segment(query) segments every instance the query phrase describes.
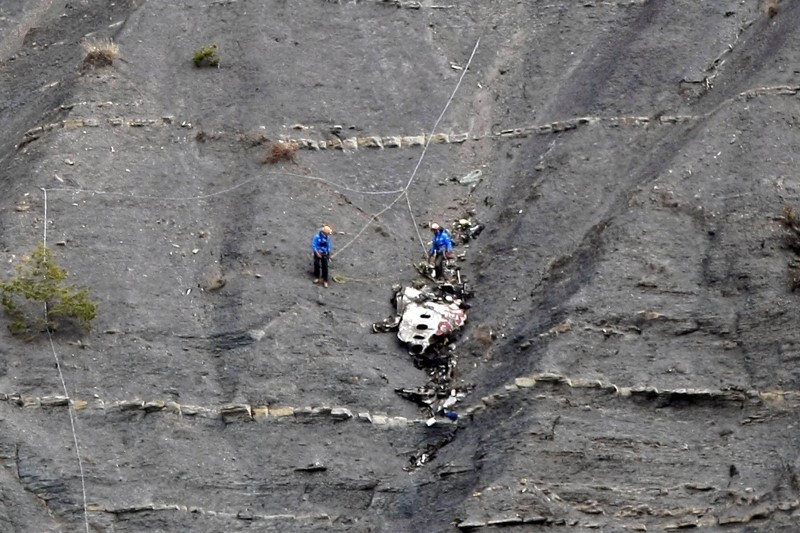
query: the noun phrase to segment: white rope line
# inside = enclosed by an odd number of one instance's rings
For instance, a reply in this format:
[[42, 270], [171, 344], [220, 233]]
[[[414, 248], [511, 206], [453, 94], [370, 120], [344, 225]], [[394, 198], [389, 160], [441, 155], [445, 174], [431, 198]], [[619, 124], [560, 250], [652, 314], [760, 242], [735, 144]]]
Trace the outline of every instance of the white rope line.
[[[88, 518], [85, 477], [77, 434], [75, 419], [75, 414], [65, 381], [59, 358], [56, 351], [49, 325], [47, 303], [44, 303], [44, 310], [45, 324], [52, 353], [54, 357], [59, 376], [66, 399], [67, 398], [69, 418], [78, 462], [82, 490], [84, 523], [86, 533], [90, 533]], [[43, 188], [44, 200], [43, 247], [47, 248], [47, 190]]]
[[294, 177], [298, 177], [314, 181], [320, 181], [338, 189], [359, 194], [370, 195], [385, 195], [399, 193], [404, 189], [400, 189], [388, 191], [364, 191], [350, 188], [323, 178], [292, 173], [284, 172], [279, 173], [267, 173], [270, 174], [283, 174]]
[[396, 198], [380, 211], [370, 216], [362, 229], [348, 242], [330, 257], [334, 257], [345, 250], [361, 236], [371, 223], [375, 221], [381, 215], [393, 207], [401, 198], [405, 196], [414, 228], [423, 251], [426, 251], [426, 247], [416, 223], [408, 195], [408, 191], [413, 183], [419, 168], [426, 154], [432, 138], [440, 123], [456, 94], [467, 72], [477, 50], [480, 42], [480, 37], [476, 42], [468, 61], [462, 72], [456, 85], [426, 140], [423, 150], [404, 188]]
[[[211, 193], [201, 195], [182, 197], [169, 197], [149, 195], [141, 195], [119, 192], [91, 189], [67, 187], [56, 187], [48, 188], [45, 190], [57, 192], [86, 193], [144, 200], [179, 201], [193, 201], [206, 199], [224, 195], [258, 180], [260, 177], [251, 178], [225, 189]], [[370, 195], [383, 195], [399, 193], [403, 192], [403, 189], [387, 191], [366, 191], [350, 188], [323, 178], [314, 176], [307, 176], [299, 174], [284, 172], [270, 172], [266, 175], [286, 175], [325, 183], [335, 188], [359, 194]]]
[[[410, 201], [407, 194], [430, 144], [432, 138], [440, 123], [456, 94], [469, 68], [480, 43], [480, 37], [476, 43], [455, 87], [450, 96], [445, 106], [436, 121], [427, 140], [421, 155], [407, 184], [404, 193], [406, 196], [410, 215], [413, 223], [414, 217]], [[425, 245], [415, 222], [414, 226], [421, 246], [425, 252]]]
[[425, 243], [420, 233], [413, 211], [409, 195], [406, 193], [404, 193], [405, 198], [412, 224], [414, 228], [418, 238], [418, 240], [425, 254], [427, 251]]

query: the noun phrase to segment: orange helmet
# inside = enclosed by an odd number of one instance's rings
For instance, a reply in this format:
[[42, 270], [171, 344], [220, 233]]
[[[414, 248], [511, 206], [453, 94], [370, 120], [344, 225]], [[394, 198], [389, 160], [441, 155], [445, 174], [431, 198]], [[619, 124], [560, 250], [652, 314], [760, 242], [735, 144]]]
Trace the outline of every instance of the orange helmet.
[[324, 225], [321, 229], [321, 231], [325, 233], [326, 235], [330, 235], [332, 233], [332, 229], [330, 226], [326, 225]]

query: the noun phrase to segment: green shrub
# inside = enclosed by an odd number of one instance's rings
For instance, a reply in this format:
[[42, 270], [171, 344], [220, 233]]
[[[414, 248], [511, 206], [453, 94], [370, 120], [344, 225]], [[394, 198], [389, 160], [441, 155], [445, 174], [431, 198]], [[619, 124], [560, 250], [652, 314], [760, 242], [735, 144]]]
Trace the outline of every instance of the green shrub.
[[196, 67], [211, 66], [219, 67], [218, 45], [214, 43], [209, 46], [200, 48], [196, 50], [193, 57], [193, 61]]
[[16, 276], [8, 282], [0, 281], [1, 303], [10, 320], [8, 327], [13, 334], [32, 336], [44, 330], [55, 330], [66, 323], [71, 322], [88, 332], [91, 328], [91, 321], [96, 317], [97, 305], [89, 299], [87, 289], [77, 289], [66, 284], [67, 272], [54, 263], [51, 252], [44, 244], [40, 244], [29, 257], [24, 258], [16, 268]]

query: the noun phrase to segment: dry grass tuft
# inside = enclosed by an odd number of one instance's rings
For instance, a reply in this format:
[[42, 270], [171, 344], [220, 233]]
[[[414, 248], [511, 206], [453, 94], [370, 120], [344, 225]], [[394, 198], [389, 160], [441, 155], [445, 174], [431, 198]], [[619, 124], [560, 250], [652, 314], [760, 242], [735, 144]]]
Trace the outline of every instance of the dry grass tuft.
[[111, 66], [114, 60], [119, 59], [119, 46], [110, 39], [90, 39], [83, 42], [83, 47], [86, 53], [82, 64], [81, 71], [83, 72], [91, 68], [99, 68]]
[[240, 142], [248, 146], [253, 147], [263, 145], [271, 141], [264, 133], [260, 132], [250, 132], [248, 133], [240, 133], [236, 134], [236, 139]]
[[783, 214], [782, 221], [786, 230], [785, 241], [784, 240], [786, 247], [800, 254], [800, 218], [791, 206], [785, 205], [783, 209]]
[[212, 131], [208, 132], [204, 130], [201, 130], [196, 133], [195, 138], [196, 142], [204, 143], [210, 141], [214, 141], [218, 140], [223, 137], [223, 132], [216, 132]]
[[268, 150], [262, 159], [262, 163], [267, 164], [275, 164], [279, 162], [286, 161], [293, 163], [295, 163], [295, 155], [298, 149], [297, 143], [288, 142], [286, 143], [273, 143]]
[[800, 228], [800, 220], [792, 207], [788, 205], [784, 205], [783, 210], [783, 218], [785, 225], [786, 225], [793, 230], [796, 231]]
[[[782, 219], [786, 232], [784, 239], [785, 246], [796, 253], [800, 253], [800, 218], [794, 209], [788, 205], [784, 205]], [[796, 259], [790, 263], [787, 272], [790, 290], [793, 292], [800, 287], [800, 260]]]
[[206, 290], [211, 292], [219, 290], [225, 286], [227, 281], [221, 272], [216, 271], [210, 273], [206, 278], [205, 283], [203, 287]]
[[570, 256], [563, 255], [553, 258], [548, 262], [547, 269], [547, 274], [552, 274], [566, 267], [570, 260]]
[[778, 11], [778, 7], [781, 0], [765, 0], [762, 6], [764, 13], [771, 18], [777, 15]]
[[487, 348], [492, 345], [496, 338], [496, 334], [492, 330], [490, 326], [486, 324], [482, 324], [476, 327], [473, 333], [473, 339], [479, 344], [485, 348]]

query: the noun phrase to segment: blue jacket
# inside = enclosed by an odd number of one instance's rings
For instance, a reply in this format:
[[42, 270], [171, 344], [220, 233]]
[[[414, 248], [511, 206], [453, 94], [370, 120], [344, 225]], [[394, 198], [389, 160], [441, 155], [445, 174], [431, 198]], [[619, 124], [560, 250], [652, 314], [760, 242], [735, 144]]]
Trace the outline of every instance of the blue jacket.
[[434, 232], [433, 238], [429, 252], [429, 257], [441, 252], [452, 252], [453, 248], [453, 244], [449, 233], [446, 229], [442, 228]]
[[314, 252], [318, 252], [324, 255], [329, 255], [331, 251], [331, 241], [330, 236], [326, 234], [320, 230], [314, 237], [312, 241], [312, 249]]

